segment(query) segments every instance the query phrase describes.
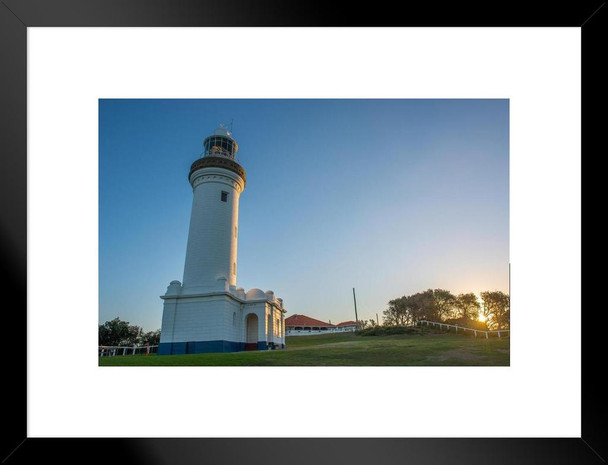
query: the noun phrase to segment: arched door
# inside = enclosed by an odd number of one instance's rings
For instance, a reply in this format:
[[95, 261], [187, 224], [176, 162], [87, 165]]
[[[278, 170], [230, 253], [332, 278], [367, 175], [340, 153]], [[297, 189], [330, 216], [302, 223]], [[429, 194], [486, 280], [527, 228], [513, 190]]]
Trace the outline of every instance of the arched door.
[[258, 334], [258, 319], [257, 315], [253, 314], [248, 314], [246, 321], [246, 341], [245, 350], [257, 350]]

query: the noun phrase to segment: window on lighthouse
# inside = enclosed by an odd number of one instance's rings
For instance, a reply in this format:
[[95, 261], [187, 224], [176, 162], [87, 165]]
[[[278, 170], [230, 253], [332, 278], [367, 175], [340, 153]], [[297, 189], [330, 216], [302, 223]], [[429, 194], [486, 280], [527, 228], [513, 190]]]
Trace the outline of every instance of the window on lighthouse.
[[227, 202], [228, 196], [228, 192], [224, 191], [222, 191], [221, 194], [221, 201], [226, 202]]

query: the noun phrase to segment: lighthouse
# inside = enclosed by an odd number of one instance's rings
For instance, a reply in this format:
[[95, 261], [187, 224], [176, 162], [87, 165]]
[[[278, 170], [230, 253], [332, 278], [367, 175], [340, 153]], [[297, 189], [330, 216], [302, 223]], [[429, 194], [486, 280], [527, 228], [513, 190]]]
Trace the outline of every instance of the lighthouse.
[[223, 125], [203, 140], [203, 155], [192, 164], [188, 174], [188, 180], [193, 190], [193, 197], [183, 276], [182, 282], [175, 280], [170, 283], [165, 294], [160, 298], [164, 300], [159, 355], [213, 352], [230, 352], [246, 350], [265, 350], [285, 348], [284, 313], [283, 301], [270, 290], [265, 292], [256, 287], [247, 291], [237, 285], [237, 257], [239, 198], [246, 186], [246, 172], [237, 160], [238, 145], [231, 132]]

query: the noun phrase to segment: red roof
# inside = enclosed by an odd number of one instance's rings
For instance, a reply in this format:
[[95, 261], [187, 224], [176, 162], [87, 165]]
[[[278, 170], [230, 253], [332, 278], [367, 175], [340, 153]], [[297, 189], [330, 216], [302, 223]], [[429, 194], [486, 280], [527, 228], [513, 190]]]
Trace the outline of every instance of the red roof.
[[285, 326], [303, 326], [326, 327], [335, 327], [335, 325], [330, 324], [304, 315], [295, 314], [285, 319]]
[[346, 322], [342, 322], [336, 325], [337, 327], [350, 326], [355, 326], [358, 324], [354, 321], [344, 321]]

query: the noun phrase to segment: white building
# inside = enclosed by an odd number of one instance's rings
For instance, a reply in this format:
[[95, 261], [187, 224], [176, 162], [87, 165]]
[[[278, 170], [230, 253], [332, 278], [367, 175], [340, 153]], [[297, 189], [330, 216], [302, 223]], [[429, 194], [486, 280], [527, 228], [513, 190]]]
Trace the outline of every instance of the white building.
[[189, 175], [189, 181], [193, 189], [193, 201], [183, 279], [183, 283], [172, 281], [168, 287], [166, 294], [161, 297], [164, 301], [159, 355], [211, 352], [230, 352], [246, 350], [263, 350], [285, 347], [284, 309], [282, 299], [275, 297], [273, 292], [253, 288], [246, 292], [242, 287], [237, 287], [237, 254], [239, 197], [246, 185], [246, 172], [235, 159], [239, 146], [226, 128], [221, 127], [204, 140], [204, 155], [192, 164]]
[[347, 321], [339, 323], [335, 325], [330, 322], [326, 322], [309, 317], [305, 315], [295, 314], [285, 319], [286, 336], [293, 336], [340, 333], [347, 332], [355, 332], [359, 325], [354, 321]]

